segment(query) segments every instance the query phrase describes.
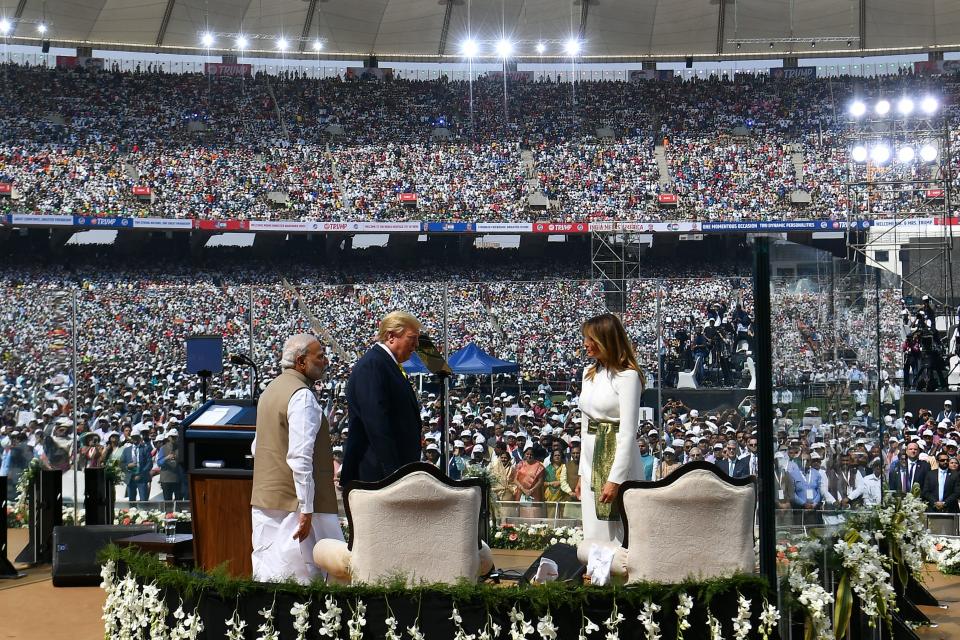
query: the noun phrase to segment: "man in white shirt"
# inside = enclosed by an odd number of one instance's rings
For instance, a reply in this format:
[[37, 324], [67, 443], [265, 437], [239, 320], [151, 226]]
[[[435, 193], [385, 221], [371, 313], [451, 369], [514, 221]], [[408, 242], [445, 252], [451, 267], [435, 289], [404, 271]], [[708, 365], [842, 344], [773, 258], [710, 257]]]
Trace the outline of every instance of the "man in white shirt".
[[312, 562], [312, 549], [320, 538], [343, 540], [333, 482], [333, 466], [329, 427], [312, 387], [328, 364], [321, 345], [312, 335], [300, 334], [288, 339], [283, 347], [281, 363], [282, 373], [269, 384], [258, 401], [256, 437], [253, 443], [254, 471], [251, 504], [253, 531], [253, 578], [259, 581], [276, 581], [291, 578], [305, 584], [322, 573]]
[[856, 475], [856, 486], [850, 490], [849, 497], [851, 501], [858, 497], [862, 497], [864, 506], [873, 506], [881, 504], [882, 500], [882, 487], [883, 483], [882, 472], [882, 462], [880, 458], [874, 458], [869, 465], [872, 472], [864, 476]]

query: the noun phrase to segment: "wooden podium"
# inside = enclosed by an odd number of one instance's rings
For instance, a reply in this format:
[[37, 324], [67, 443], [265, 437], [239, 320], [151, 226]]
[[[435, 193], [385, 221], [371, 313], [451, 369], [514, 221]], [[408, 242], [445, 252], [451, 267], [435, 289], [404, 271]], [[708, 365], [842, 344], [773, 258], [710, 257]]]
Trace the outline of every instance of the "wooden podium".
[[251, 400], [209, 400], [182, 423], [183, 436], [181, 440], [187, 465], [192, 513], [194, 559], [198, 568], [209, 571], [223, 564], [232, 576], [249, 578], [252, 574], [252, 528], [250, 504], [253, 480], [253, 461], [250, 447], [255, 436], [256, 402]]

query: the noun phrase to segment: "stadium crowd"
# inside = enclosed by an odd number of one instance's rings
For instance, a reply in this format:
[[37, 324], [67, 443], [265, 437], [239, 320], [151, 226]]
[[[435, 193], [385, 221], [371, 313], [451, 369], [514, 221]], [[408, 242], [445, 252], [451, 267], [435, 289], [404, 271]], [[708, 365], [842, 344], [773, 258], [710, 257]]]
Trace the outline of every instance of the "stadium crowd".
[[[640, 221], [841, 218], [848, 215], [846, 105], [853, 97], [933, 91], [951, 106], [960, 90], [952, 77], [891, 76], [866, 83], [858, 79], [780, 80], [762, 77], [686, 81], [582, 82], [573, 91], [569, 83], [511, 82], [504, 121], [502, 84], [486, 78], [474, 83], [472, 108], [466, 83], [441, 80], [368, 82], [277, 77], [221, 78], [192, 75], [29, 68], [2, 64], [4, 86], [0, 93], [0, 183], [12, 185], [12, 197], [0, 196], [0, 212], [205, 219], [358, 221], [375, 220], [453, 220], [500, 222], [624, 219]], [[853, 214], [865, 218], [933, 212], [940, 204], [925, 197], [926, 185], [917, 191], [879, 187]], [[878, 173], [932, 180], [932, 169], [894, 162]], [[531, 211], [527, 199], [537, 193], [549, 198], [549, 211]], [[677, 194], [677, 208], [662, 209], [656, 197], [663, 192]], [[399, 206], [398, 193], [417, 193], [417, 209]], [[948, 121], [953, 139], [960, 135], [960, 124], [951, 110]], [[792, 202], [796, 189], [810, 194], [810, 204]], [[151, 196], [133, 196], [134, 186], [151, 187]], [[609, 129], [614, 137], [598, 137], [598, 129]]]

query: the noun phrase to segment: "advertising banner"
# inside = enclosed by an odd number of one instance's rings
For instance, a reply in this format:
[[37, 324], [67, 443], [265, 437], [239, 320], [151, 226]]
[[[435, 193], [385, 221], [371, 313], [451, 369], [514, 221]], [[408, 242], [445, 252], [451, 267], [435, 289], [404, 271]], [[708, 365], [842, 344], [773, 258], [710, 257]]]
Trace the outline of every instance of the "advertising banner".
[[250, 231], [290, 232], [299, 232], [306, 231], [308, 223], [301, 221], [250, 221], [249, 226]]
[[945, 195], [945, 189], [926, 189], [925, 194], [926, 198], [931, 199], [935, 199], [940, 200], [944, 199]]
[[103, 69], [105, 62], [103, 58], [80, 56], [64, 56], [58, 55], [56, 58], [56, 67], [63, 69], [81, 68], [96, 69]]
[[674, 74], [674, 70], [629, 70], [629, 82], [635, 82], [653, 80], [669, 80], [673, 78]]
[[947, 73], [952, 73], [960, 71], [960, 60], [941, 60], [937, 61], [920, 61], [914, 62], [914, 72], [918, 75], [933, 75]]
[[191, 230], [194, 225], [193, 219], [145, 218], [133, 218], [133, 228], [150, 229], [183, 230]]
[[245, 231], [249, 230], [249, 221], [229, 220], [193, 220], [194, 228], [202, 230], [229, 231]]
[[392, 80], [394, 73], [392, 68], [368, 67], [347, 67], [345, 74], [345, 79], [350, 80]]
[[252, 64], [246, 64], [210, 63], [204, 63], [204, 71], [206, 75], [226, 77], [250, 77], [252, 74]]
[[426, 232], [438, 232], [442, 233], [457, 232], [470, 232], [474, 231], [474, 223], [458, 222], [430, 222], [428, 223], [423, 223], [422, 230]]
[[10, 183], [0, 183], [0, 196], [11, 196], [12, 192], [13, 185]]
[[590, 229], [589, 223], [571, 223], [549, 222], [539, 222], [533, 224], [533, 233], [540, 233], [563, 234], [587, 233]]
[[10, 217], [10, 224], [16, 226], [74, 226], [74, 216], [64, 215], [45, 215], [23, 214], [12, 214]]
[[[533, 82], [535, 78], [533, 70], [524, 70], [522, 71], [511, 71], [507, 73], [507, 80], [512, 81]], [[492, 70], [487, 73], [487, 77], [493, 79], [500, 80], [502, 81], [504, 75], [502, 70]]]
[[151, 187], [147, 186], [132, 186], [132, 194], [135, 196], [150, 196], [152, 192]]
[[475, 223], [476, 232], [501, 233], [507, 232], [512, 233], [530, 233], [532, 228], [531, 223]]
[[776, 79], [784, 79], [805, 78], [812, 79], [816, 78], [816, 66], [803, 66], [805, 67], [787, 68], [770, 68], [770, 77]]
[[[792, 221], [753, 221], [731, 222], [705, 222], [701, 224], [703, 232], [778, 232], [801, 231], [824, 231], [844, 229], [848, 228], [847, 221], [815, 220], [794, 220]], [[849, 228], [860, 230], [868, 229], [871, 225], [871, 221], [855, 221]]]
[[132, 228], [132, 218], [112, 217], [73, 216], [73, 222], [74, 226], [89, 227], [122, 228]]
[[421, 222], [383, 222], [373, 221], [371, 222], [305, 222], [306, 230], [314, 232], [348, 232], [371, 233], [414, 232], [421, 233]]
[[902, 228], [913, 228], [931, 226], [935, 224], [935, 217], [924, 217], [922, 218], [899, 219], [895, 218], [873, 220], [871, 224], [873, 228], [891, 228], [895, 226]]

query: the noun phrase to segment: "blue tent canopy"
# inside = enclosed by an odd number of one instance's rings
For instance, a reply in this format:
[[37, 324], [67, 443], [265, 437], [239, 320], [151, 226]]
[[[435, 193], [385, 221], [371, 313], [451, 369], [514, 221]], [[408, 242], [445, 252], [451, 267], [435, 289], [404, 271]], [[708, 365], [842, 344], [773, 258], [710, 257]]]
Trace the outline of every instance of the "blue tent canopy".
[[430, 372], [419, 357], [415, 351], [408, 360], [401, 365], [407, 374], [430, 374]]
[[474, 344], [474, 342], [451, 354], [449, 361], [450, 368], [457, 374], [482, 374], [486, 375], [508, 373], [515, 373], [519, 371], [519, 367], [517, 363], [499, 359], [486, 353]]

